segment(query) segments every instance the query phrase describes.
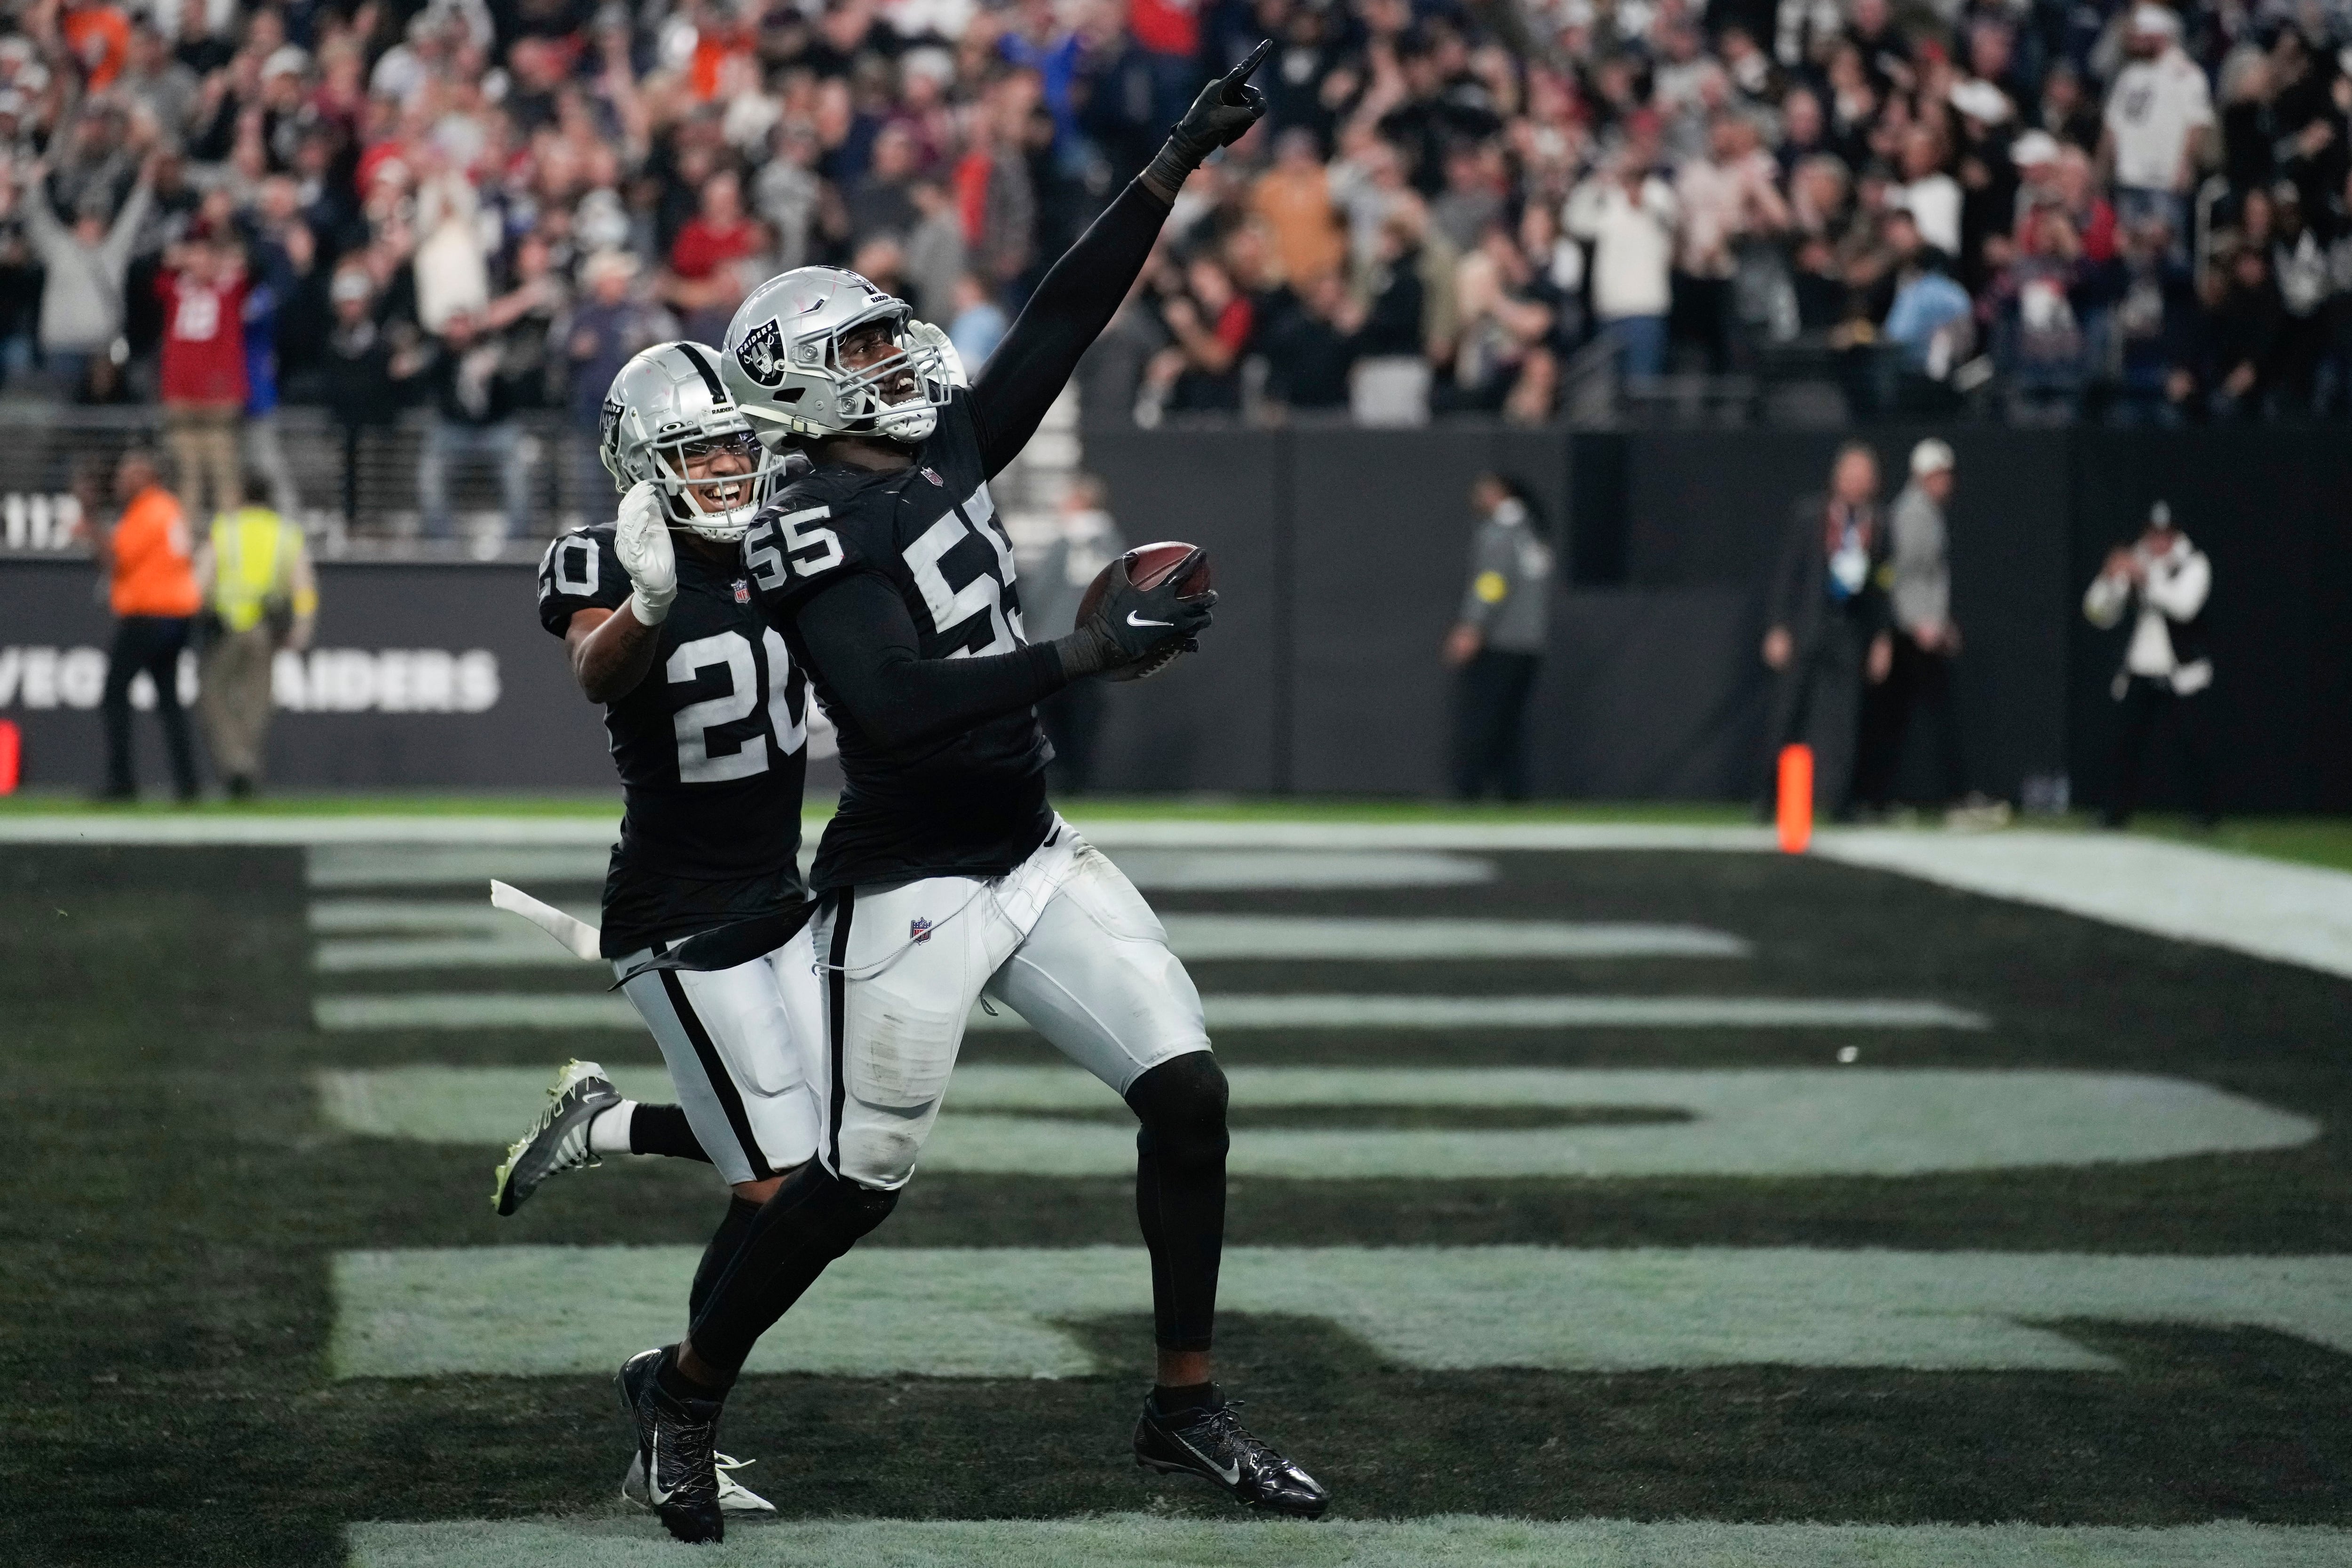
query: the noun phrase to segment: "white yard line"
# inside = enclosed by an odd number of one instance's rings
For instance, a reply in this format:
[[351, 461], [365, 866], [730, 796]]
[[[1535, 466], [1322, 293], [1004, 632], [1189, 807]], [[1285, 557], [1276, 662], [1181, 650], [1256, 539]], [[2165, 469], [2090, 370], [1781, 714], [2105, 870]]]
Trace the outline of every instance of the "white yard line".
[[[1932, 1000], [1677, 995], [1517, 995], [1210, 994], [1202, 998], [1213, 1030], [1318, 1028], [1426, 1030], [1523, 1028], [1985, 1029], [1990, 1022], [1980, 1014]], [[327, 995], [313, 999], [317, 1026], [327, 1030], [514, 1028], [562, 1030], [609, 1028], [638, 1032], [643, 1026], [625, 998], [616, 994], [595, 994], [484, 992]], [[968, 1026], [974, 1031], [1003, 1032], [1028, 1026], [1001, 1004], [994, 1014], [975, 1008]]]
[[1894, 871], [1969, 891], [2047, 907], [2140, 931], [2352, 977], [2352, 873], [2217, 852], [2200, 847], [2135, 836], [2028, 831], [1981, 835], [1852, 830], [1821, 837], [1816, 852], [1841, 862]]
[[[1833, 829], [1816, 836], [1814, 854], [1843, 863], [1890, 870], [1978, 893], [2049, 907], [2132, 929], [2352, 976], [2352, 874], [2141, 837], [2028, 830], [1982, 835]], [[1117, 819], [1079, 816], [1079, 828], [1116, 854], [1193, 850], [1213, 856], [1599, 850], [1769, 851], [1773, 840], [1764, 829], [1727, 826], [1518, 823], [1360, 823]], [[494, 858], [509, 879], [534, 876], [601, 880], [602, 853], [615, 831], [608, 817], [0, 816], [0, 843], [500, 846], [580, 850], [558, 870], [534, 871], [508, 853]], [[1189, 883], [1164, 879], [1158, 886], [1380, 885], [1278, 880]], [[1481, 879], [1490, 872], [1431, 867], [1433, 880]], [[314, 864], [314, 886], [363, 885], [320, 870]], [[377, 855], [368, 862], [398, 872], [398, 858]], [[1293, 879], [1312, 873], [1310, 862], [1283, 874]]]
[[[1162, 920], [1177, 955], [1192, 961], [1313, 961], [1354, 963], [1534, 959], [1738, 958], [1750, 952], [1746, 942], [1727, 932], [1689, 925], [1569, 921], [1169, 914]], [[483, 906], [447, 901], [329, 900], [311, 906], [311, 929], [336, 937], [316, 946], [312, 966], [321, 973], [430, 970], [452, 967], [568, 967], [581, 961], [512, 915]], [[426, 934], [357, 938], [345, 934], [368, 930]], [[576, 917], [594, 925], [597, 911], [574, 910]]]
[[[2052, 1325], [2070, 1320], [2263, 1328], [2339, 1352], [2352, 1351], [2352, 1257], [2199, 1257], [1765, 1247], [1584, 1249], [1496, 1245], [1489, 1247], [1226, 1247], [1219, 1273], [1222, 1310], [1321, 1318], [1362, 1339], [1387, 1362], [1431, 1371], [1528, 1367], [1563, 1371], [1624, 1371], [1732, 1365], [2116, 1372], [2112, 1359]], [[335, 1311], [329, 1362], [338, 1377], [606, 1374], [625, 1357], [673, 1332], [700, 1247], [509, 1246], [340, 1252], [331, 1268]], [[1141, 1247], [879, 1248], [856, 1249], [833, 1265], [793, 1310], [792, 1331], [761, 1341], [746, 1370], [843, 1376], [1074, 1377], [1105, 1373], [1069, 1321], [1149, 1310], [1149, 1258]]]
[[1481, 1568], [2338, 1568], [2352, 1558], [2352, 1530], [2230, 1521], [2155, 1529], [2078, 1526], [1749, 1524], [1705, 1521], [1537, 1521], [1456, 1515], [1411, 1521], [1330, 1520], [1310, 1523], [1258, 1519], [1191, 1520], [1135, 1514], [1043, 1521], [796, 1520], [731, 1528], [726, 1543], [678, 1549], [649, 1517], [362, 1523], [347, 1527], [349, 1568], [649, 1568], [689, 1555], [698, 1568], [770, 1568], [787, 1563], [849, 1568], [1159, 1568], [1213, 1563], [1230, 1568], [1429, 1568], [1434, 1564], [1477, 1564]]
[[[527, 932], [531, 929], [517, 916], [491, 906], [485, 898], [467, 899], [315, 899], [309, 907], [308, 922], [312, 933], [336, 936], [367, 932], [408, 932], [497, 934]], [[595, 904], [576, 902], [562, 905], [566, 913], [593, 924], [597, 922], [601, 912]], [[563, 952], [541, 935], [541, 943], [555, 953]]]
[[[1840, 1068], [1696, 1070], [1447, 1068], [1227, 1068], [1234, 1107], [1255, 1115], [1233, 1140], [1232, 1173], [1296, 1179], [1883, 1175], [2141, 1161], [2296, 1146], [2319, 1135], [2317, 1123], [2199, 1083], [2151, 1077], [2065, 1071]], [[1107, 1089], [1076, 1068], [968, 1064], [956, 1070], [940, 1123], [921, 1154], [921, 1170], [1060, 1176], [1124, 1176], [1135, 1166], [1133, 1124]], [[493, 1148], [505, 1145], [543, 1104], [545, 1068], [415, 1066], [318, 1073], [321, 1110], [328, 1124], [365, 1136]], [[1442, 1107], [1469, 1111], [1619, 1109], [1654, 1112], [1660, 1120], [1631, 1123], [1455, 1128], [1349, 1124], [1367, 1109]], [[619, 1067], [610, 1074], [625, 1095], [656, 1103], [675, 1098], [662, 1068]]]

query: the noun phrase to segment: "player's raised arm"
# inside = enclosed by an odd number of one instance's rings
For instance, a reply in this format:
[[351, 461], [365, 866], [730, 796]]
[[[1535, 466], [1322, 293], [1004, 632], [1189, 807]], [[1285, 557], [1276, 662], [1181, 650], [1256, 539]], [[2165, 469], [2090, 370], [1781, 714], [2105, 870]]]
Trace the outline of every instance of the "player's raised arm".
[[1274, 46], [1267, 39], [1229, 74], [1207, 85], [1149, 165], [1051, 268], [975, 383], [972, 403], [985, 474], [993, 477], [1022, 449], [1142, 269], [1183, 181], [1211, 153], [1241, 138], [1266, 111], [1266, 100], [1248, 80]]

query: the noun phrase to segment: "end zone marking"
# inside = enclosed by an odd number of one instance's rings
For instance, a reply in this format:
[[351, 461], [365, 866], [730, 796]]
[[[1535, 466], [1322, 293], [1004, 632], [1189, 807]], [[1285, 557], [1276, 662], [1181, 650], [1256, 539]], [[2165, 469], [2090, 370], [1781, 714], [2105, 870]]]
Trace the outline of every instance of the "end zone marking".
[[[2319, 1135], [2318, 1123], [2201, 1084], [2173, 1079], [2057, 1070], [1810, 1068], [1779, 1069], [1345, 1068], [1239, 1067], [1228, 1068], [1235, 1107], [1258, 1112], [1298, 1107], [1293, 1124], [1248, 1126], [1235, 1134], [1228, 1165], [1233, 1173], [1292, 1179], [1873, 1175], [2103, 1163], [2298, 1146]], [[1072, 1068], [970, 1064], [956, 1070], [940, 1122], [919, 1161], [922, 1172], [1121, 1176], [1134, 1169], [1133, 1130], [1115, 1099], [1091, 1077]], [[318, 1073], [322, 1115], [332, 1127], [364, 1136], [498, 1148], [512, 1138], [541, 1105], [545, 1069], [408, 1066]], [[1377, 1128], [1329, 1124], [1333, 1110], [1383, 1107], [1649, 1108], [1692, 1118], [1648, 1124], [1497, 1128]], [[660, 1102], [675, 1096], [660, 1068], [613, 1068], [612, 1078], [630, 1098]]]
[[[1176, 913], [1162, 918], [1171, 948], [1181, 958], [1193, 961], [1281, 961], [1360, 962], [1739, 958], [1750, 952], [1748, 942], [1729, 933], [1688, 924], [1362, 917], [1310, 917]], [[313, 968], [321, 973], [380, 972], [491, 966], [557, 968], [578, 961], [499, 909], [448, 900], [328, 900], [310, 907], [311, 931], [328, 938], [314, 949]], [[572, 913], [594, 925], [599, 916], [593, 909]]]
[[[1574, 1373], [1757, 1364], [1961, 1370], [2115, 1371], [2116, 1363], [2043, 1324], [2071, 1319], [2264, 1328], [2352, 1352], [2352, 1258], [2116, 1256], [1790, 1248], [1573, 1249], [1500, 1245], [1482, 1247], [1228, 1247], [1221, 1272], [1221, 1309], [1328, 1319], [1399, 1363], [1434, 1371], [1521, 1366]], [[504, 1247], [341, 1252], [331, 1267], [336, 1310], [329, 1363], [336, 1377], [604, 1374], [643, 1346], [677, 1336], [698, 1247]], [[870, 1248], [836, 1262], [793, 1310], [791, 1331], [762, 1340], [748, 1370], [851, 1376], [1062, 1377], [1104, 1372], [1063, 1324], [1073, 1319], [1150, 1310], [1149, 1267], [1142, 1248]]]
[[[731, 1530], [726, 1543], [694, 1548], [693, 1562], [712, 1568], [806, 1563], [845, 1568], [1170, 1568], [1170, 1564], [1216, 1563], [1236, 1568], [1422, 1568], [1437, 1563], [1475, 1563], [1487, 1568], [2003, 1568], [2061, 1563], [2071, 1568], [2337, 1568], [2352, 1556], [2352, 1530], [2230, 1521], [2154, 1529], [2068, 1526], [1748, 1524], [1705, 1521], [1537, 1521], [1457, 1515], [1403, 1521], [1181, 1520], [1130, 1514], [1045, 1521], [790, 1520]], [[682, 1555], [650, 1518], [355, 1523], [346, 1528], [350, 1568], [511, 1568], [523, 1563], [563, 1563], [569, 1568], [630, 1568]]]
[[[1209, 994], [1202, 1000], [1213, 1030], [1338, 1028], [1412, 1030], [1629, 1028], [1830, 1029], [1987, 1029], [1990, 1021], [1973, 1010], [1929, 1000], [1702, 995], [1514, 995], [1494, 996]], [[609, 1028], [640, 1034], [644, 1026], [624, 996], [614, 994], [465, 992], [327, 995], [313, 999], [314, 1023], [322, 1030], [512, 1028], [565, 1030]], [[991, 1014], [976, 1007], [967, 1027], [975, 1032], [1014, 1031], [1029, 1026], [1008, 1008]]]

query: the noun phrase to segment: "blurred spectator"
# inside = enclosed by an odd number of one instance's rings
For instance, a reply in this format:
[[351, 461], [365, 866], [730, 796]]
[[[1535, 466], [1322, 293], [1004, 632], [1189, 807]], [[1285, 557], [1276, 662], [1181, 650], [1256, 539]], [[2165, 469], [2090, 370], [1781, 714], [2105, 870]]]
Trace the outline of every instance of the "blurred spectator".
[[[1055, 517], [1054, 531], [1034, 566], [1024, 565], [1024, 622], [1033, 641], [1066, 635], [1075, 625], [1077, 607], [1091, 581], [1127, 547], [1114, 520], [1106, 509], [1107, 494], [1100, 479], [1083, 472], [1073, 477]], [[1091, 788], [1096, 775], [1097, 744], [1107, 692], [1102, 681], [1076, 681], [1038, 705], [1039, 718], [1054, 748], [1056, 790], [1083, 794]]]
[[1285, 132], [1278, 140], [1275, 162], [1252, 187], [1251, 206], [1270, 229], [1276, 258], [1285, 275], [1297, 286], [1338, 271], [1346, 261], [1347, 247], [1328, 179], [1311, 132], [1296, 129]]
[[181, 502], [194, 519], [205, 520], [239, 503], [244, 475], [238, 433], [248, 390], [243, 321], [247, 289], [242, 252], [229, 235], [199, 226], [166, 254], [166, 268], [158, 279], [157, 292], [164, 306], [161, 391], [167, 440], [178, 469]]
[[2168, 503], [2156, 502], [2141, 537], [2132, 545], [2113, 548], [2083, 599], [2085, 617], [2102, 630], [2116, 626], [2135, 600], [2138, 607], [2121, 666], [2111, 681], [2111, 696], [2122, 708], [2113, 756], [2114, 777], [2101, 820], [2111, 828], [2126, 825], [2137, 810], [2148, 752], [2160, 727], [2175, 730], [2189, 773], [2192, 808], [2201, 823], [2211, 826], [2220, 816], [2208, 713], [2214, 671], [2207, 643], [2205, 614], [2212, 582], [2210, 562], [2174, 525]]
[[1592, 246], [1591, 276], [1592, 310], [1601, 331], [1617, 343], [1623, 373], [1633, 379], [1655, 378], [1664, 370], [1667, 318], [1672, 300], [1670, 271], [1679, 210], [1671, 189], [1626, 153], [1606, 176], [1595, 175], [1578, 186], [1570, 198], [1564, 221], [1567, 231]]
[[1893, 658], [1890, 616], [1881, 570], [1889, 554], [1887, 533], [1877, 504], [1879, 479], [1876, 454], [1865, 444], [1849, 443], [1836, 456], [1828, 493], [1801, 498], [1790, 510], [1780, 554], [1768, 583], [1762, 661], [1776, 676], [1768, 720], [1766, 782], [1761, 805], [1769, 816], [1778, 754], [1789, 743], [1805, 742], [1812, 751], [1815, 812], [1840, 820], [1849, 814], [1864, 689], [1887, 679]]
[[1360, 352], [1358, 334], [1367, 313], [1349, 295], [1345, 283], [1337, 273], [1327, 273], [1309, 279], [1299, 292], [1299, 306], [1278, 323], [1265, 343], [1269, 367], [1267, 393], [1272, 401], [1294, 410], [1313, 411], [1340, 410], [1349, 406], [1350, 373]]
[[364, 432], [390, 428], [400, 406], [392, 372], [394, 350], [389, 335], [374, 319], [375, 291], [363, 263], [354, 262], [337, 270], [331, 289], [332, 322], [324, 363], [324, 396], [341, 435], [341, 516], [347, 529], [359, 516], [360, 457]]
[[2117, 387], [2110, 416], [2118, 424], [2174, 425], [2191, 410], [2196, 388], [2195, 363], [2198, 350], [2198, 301], [2189, 269], [2173, 260], [2168, 233], [2160, 220], [2150, 220], [2124, 229], [2121, 253], [2111, 272], [2115, 301], [2112, 316]]
[[[2339, 414], [2352, 407], [2352, 92], [2345, 7], [1894, 5], [1887, 0], [1591, 6], [1570, 0], [1418, 11], [1395, 0], [1108, 5], [882, 0], [761, 11], [709, 0], [650, 8], [276, 8], [247, 0], [68, 5], [42, 0], [0, 24], [0, 368], [26, 368], [46, 321], [81, 326], [50, 345], [106, 399], [153, 398], [169, 340], [152, 283], [192, 231], [234, 240], [248, 256], [244, 325], [250, 458], [271, 468], [272, 401], [314, 402], [330, 389], [331, 279], [362, 266], [375, 328], [400, 342], [435, 338], [461, 311], [483, 324], [527, 275], [566, 283], [592, 254], [626, 253], [692, 336], [715, 337], [748, 281], [810, 261], [887, 269], [927, 320], [1016, 313], [1045, 266], [1143, 161], [1206, 75], [1272, 36], [1269, 123], [1190, 182], [1167, 228], [1174, 287], [1126, 312], [1089, 369], [1090, 418], [1164, 407], [1249, 417], [1267, 397], [1320, 407], [1340, 366], [1370, 420], [1495, 410], [1550, 418], [1566, 366], [1599, 336], [1637, 382], [1678, 366], [1771, 380], [1840, 377], [1858, 416], [1958, 410], [2050, 420], [2112, 407], [2123, 417]], [[544, 302], [493, 323], [518, 407], [554, 396], [574, 361], [564, 336], [541, 343], [536, 371], [520, 331], [572, 329], [570, 312]], [[112, 272], [43, 259], [29, 162], [40, 157], [50, 243], [88, 217], [122, 270], [113, 332], [87, 284]], [[1226, 305], [1180, 334], [1199, 257], [1221, 268], [1249, 320], [1236, 345]], [[1932, 374], [1962, 335], [1950, 290], [1966, 290], [1986, 353]], [[2155, 221], [2171, 255], [2160, 282], [2124, 237]], [[2260, 250], [2275, 313], [2235, 273], [2242, 248]], [[1162, 353], [1153, 396], [1127, 368]], [[146, 211], [119, 224], [146, 170]], [[986, 299], [957, 301], [967, 272]]]
[[2081, 312], [2094, 295], [2094, 278], [2083, 257], [2079, 237], [2063, 211], [2044, 205], [2028, 217], [2020, 253], [1994, 281], [1993, 295], [2000, 310], [1995, 330], [1996, 355], [2010, 381], [2011, 418], [2027, 423], [2063, 421], [2072, 417], [2089, 374], [2087, 339]]
[[1473, 538], [1467, 577], [1457, 619], [1442, 649], [1442, 662], [1456, 674], [1452, 783], [1458, 798], [1475, 801], [1491, 786], [1505, 801], [1523, 801], [1529, 793], [1525, 713], [1548, 642], [1553, 552], [1522, 493], [1509, 481], [1490, 472], [1475, 480], [1469, 499], [1479, 523]]
[[[1719, 110], [1708, 123], [1708, 153], [1683, 163], [1673, 201], [1679, 226], [1673, 288], [1686, 335], [1702, 347], [1708, 368], [1718, 373], [1730, 368], [1734, 310], [1732, 282], [1738, 268], [1737, 249], [1748, 237], [1775, 235], [1790, 226], [1790, 212], [1776, 188], [1777, 167], [1760, 147], [1753, 125], [1742, 116]], [[1957, 232], [1957, 186], [1953, 224]]]
[[2126, 222], [2161, 219], [2178, 245], [2189, 231], [2187, 195], [2193, 184], [2206, 138], [2215, 123], [2207, 77], [2179, 47], [2179, 16], [2165, 5], [2140, 0], [2128, 13], [2126, 42], [2130, 61], [2116, 76], [2108, 95], [2099, 158], [2114, 180], [2119, 214]]
[[1552, 306], [1536, 293], [1536, 272], [1513, 238], [1497, 223], [1489, 226], [1477, 248], [1463, 258], [1455, 276], [1462, 339], [1455, 355], [1456, 406], [1492, 411], [1498, 409], [1514, 423], [1540, 424], [1550, 415], [1559, 369], [1549, 341], [1558, 317]]
[[1249, 301], [1239, 292], [1223, 260], [1201, 254], [1181, 268], [1164, 267], [1156, 284], [1161, 319], [1173, 341], [1147, 367], [1143, 395], [1169, 411], [1239, 411], [1241, 405], [1241, 359], [1254, 331], [1254, 314]]
[[448, 472], [454, 459], [485, 459], [496, 466], [503, 507], [503, 532], [478, 536], [474, 546], [478, 554], [494, 558], [505, 540], [528, 536], [530, 472], [520, 430], [514, 421], [515, 387], [502, 372], [504, 354], [499, 339], [471, 313], [459, 311], [447, 318], [441, 334], [396, 364], [395, 376], [420, 379], [435, 414], [419, 457], [417, 493], [426, 539], [447, 540], [453, 535]]
[[957, 279], [952, 297], [953, 307], [947, 331], [968, 374], [976, 375], [1010, 328], [1004, 310], [992, 300], [985, 283], [974, 274], [965, 273]]
[[89, 390], [92, 360], [110, 353], [122, 333], [124, 287], [133, 245], [151, 208], [152, 181], [143, 176], [110, 222], [102, 205], [93, 205], [77, 213], [68, 227], [53, 213], [47, 192], [47, 167], [37, 161], [26, 169], [20, 199], [26, 235], [47, 275], [39, 298], [38, 342], [54, 385], [63, 395], [79, 397]]
[[2218, 417], [2252, 417], [2264, 412], [2273, 386], [2273, 370], [2285, 317], [2263, 249], [2242, 243], [2208, 274], [2204, 292], [2206, 310], [2200, 381], [2209, 412]]
[[272, 712], [272, 668], [278, 648], [301, 649], [310, 643], [318, 605], [317, 584], [301, 530], [269, 507], [275, 479], [257, 468], [247, 476], [243, 506], [215, 517], [207, 542], [197, 550], [196, 574], [209, 623], [201, 658], [198, 710], [213, 765], [233, 800], [251, 797], [262, 777], [267, 733]]
[[624, 249], [605, 249], [590, 256], [581, 268], [584, 292], [553, 331], [562, 342], [576, 495], [587, 509], [590, 521], [601, 521], [614, 489], [614, 478], [604, 468], [599, 453], [602, 410], [605, 395], [620, 369], [641, 350], [677, 336], [677, 322], [656, 304], [639, 297], [634, 288], [638, 269], [635, 258]]
[[697, 215], [681, 227], [670, 250], [667, 269], [657, 287], [658, 295], [679, 314], [685, 337], [714, 343], [723, 337], [727, 321], [747, 290], [735, 266], [761, 247], [756, 226], [744, 213], [739, 179], [730, 171], [711, 174], [702, 186]]
[[179, 693], [179, 663], [203, 598], [194, 571], [192, 533], [177, 500], [162, 485], [152, 455], [135, 447], [120, 458], [114, 476], [115, 497], [123, 509], [114, 527], [98, 539], [97, 552], [116, 623], [101, 702], [107, 745], [107, 776], [100, 798], [128, 802], [138, 797], [131, 727], [131, 685], [140, 673], [150, 676], [155, 710], [163, 730], [176, 796], [183, 805], [196, 800], [198, 786], [192, 744]]

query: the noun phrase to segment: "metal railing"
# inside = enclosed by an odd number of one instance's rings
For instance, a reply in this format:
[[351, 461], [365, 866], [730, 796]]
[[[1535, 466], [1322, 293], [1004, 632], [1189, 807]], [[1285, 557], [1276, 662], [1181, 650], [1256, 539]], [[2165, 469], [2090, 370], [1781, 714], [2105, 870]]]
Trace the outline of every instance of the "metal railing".
[[[519, 535], [505, 539], [499, 474], [490, 460], [453, 459], [449, 465], [450, 538], [425, 539], [418, 481], [420, 460], [433, 417], [429, 411], [407, 410], [396, 424], [361, 431], [352, 451], [351, 490], [356, 504], [346, 508], [345, 430], [320, 408], [287, 406], [275, 415], [278, 441], [298, 503], [294, 511], [325, 556], [356, 558], [376, 555], [425, 559], [535, 559], [545, 541], [564, 529], [609, 517], [616, 498], [610, 479], [594, 462], [592, 437], [552, 410], [518, 416], [529, 482], [529, 506]], [[172, 471], [161, 408], [152, 405], [101, 407], [0, 400], [0, 550], [21, 554], [79, 548], [71, 530], [81, 515], [76, 477], [109, 471], [125, 450], [137, 446], [156, 450]]]

